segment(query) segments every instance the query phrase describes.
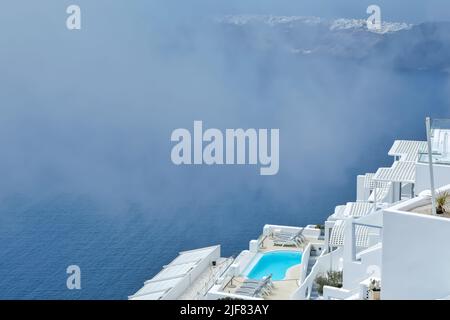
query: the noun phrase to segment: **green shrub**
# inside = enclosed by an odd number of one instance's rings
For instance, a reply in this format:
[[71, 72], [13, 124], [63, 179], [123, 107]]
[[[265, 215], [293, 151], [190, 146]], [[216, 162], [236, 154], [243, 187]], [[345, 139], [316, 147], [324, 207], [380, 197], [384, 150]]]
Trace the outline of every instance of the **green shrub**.
[[322, 274], [316, 277], [315, 282], [316, 283], [319, 294], [323, 295], [323, 288], [325, 285], [334, 287], [338, 288], [342, 288], [343, 282], [343, 272], [341, 271], [328, 271], [326, 274]]

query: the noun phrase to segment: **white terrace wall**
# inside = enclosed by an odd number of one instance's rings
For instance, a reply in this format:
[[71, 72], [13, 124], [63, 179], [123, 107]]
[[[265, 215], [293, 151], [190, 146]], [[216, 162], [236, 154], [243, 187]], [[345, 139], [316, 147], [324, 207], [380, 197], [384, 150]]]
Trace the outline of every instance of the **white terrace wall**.
[[450, 295], [450, 251], [448, 247], [450, 243], [450, 219], [403, 212], [391, 209], [385, 211], [383, 219], [384, 224], [383, 237], [381, 299], [437, 299]]
[[311, 252], [312, 245], [313, 244], [309, 243], [303, 252], [302, 255], [301, 263], [300, 268], [300, 276], [299, 280], [301, 284], [304, 280], [305, 280], [309, 262], [309, 260]]
[[380, 276], [380, 268], [382, 256], [382, 248], [381, 244], [377, 244], [373, 246], [364, 250], [357, 254], [357, 258], [360, 258], [356, 261], [352, 261], [344, 260], [344, 273], [343, 277], [345, 289], [353, 290], [359, 288], [360, 282], [372, 276], [379, 278]]
[[294, 234], [298, 232], [303, 229], [302, 234], [305, 237], [309, 239], [317, 239], [320, 237], [321, 231], [312, 226], [308, 226], [304, 228], [300, 227], [283, 226], [279, 225], [265, 225], [263, 231], [263, 235], [268, 236], [273, 232], [281, 231], [290, 233]]
[[[343, 254], [344, 258], [344, 268], [343, 281], [344, 289], [353, 290], [359, 287], [361, 282], [371, 276], [380, 278], [380, 271], [382, 262], [382, 258], [381, 231], [377, 227], [382, 227], [383, 211], [380, 210], [358, 219], [349, 219], [346, 224]], [[367, 225], [375, 227], [369, 229], [369, 237], [371, 244], [371, 246], [365, 249], [352, 247], [355, 241], [351, 224], [353, 222]], [[357, 252], [352, 252], [353, 249]]]
[[315, 279], [319, 274], [324, 273], [331, 270], [336, 271], [342, 270], [342, 253], [343, 249], [341, 247], [336, 250], [329, 253], [323, 251], [308, 275], [300, 286], [292, 295], [290, 299], [295, 300], [305, 300], [309, 299]]
[[[429, 190], [430, 188], [429, 167], [427, 163], [416, 163], [416, 177], [415, 190], [415, 194], [419, 194], [421, 192], [425, 190]], [[446, 165], [434, 164], [433, 167], [435, 188], [439, 188], [450, 183], [450, 166]]]

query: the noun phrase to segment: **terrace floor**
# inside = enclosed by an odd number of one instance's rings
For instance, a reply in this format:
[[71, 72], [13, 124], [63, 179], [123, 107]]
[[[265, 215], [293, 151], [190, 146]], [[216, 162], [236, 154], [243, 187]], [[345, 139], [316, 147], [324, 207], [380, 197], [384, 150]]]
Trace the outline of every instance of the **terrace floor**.
[[[431, 204], [427, 204], [427, 205], [420, 206], [410, 210], [408, 211], [410, 212], [428, 215], [432, 215], [432, 206]], [[436, 216], [446, 218], [450, 218], [450, 209], [448, 208], [447, 207], [447, 212], [443, 214], [439, 214]]]
[[[273, 281], [274, 287], [270, 295], [262, 297], [266, 300], [289, 300], [291, 295], [298, 289], [298, 279], [286, 279], [279, 281]], [[238, 290], [242, 283], [246, 280], [245, 277], [234, 277], [232, 281], [230, 281], [224, 289], [223, 292], [230, 293], [235, 293], [236, 290]], [[300, 268], [297, 266], [293, 266], [295, 267]]]

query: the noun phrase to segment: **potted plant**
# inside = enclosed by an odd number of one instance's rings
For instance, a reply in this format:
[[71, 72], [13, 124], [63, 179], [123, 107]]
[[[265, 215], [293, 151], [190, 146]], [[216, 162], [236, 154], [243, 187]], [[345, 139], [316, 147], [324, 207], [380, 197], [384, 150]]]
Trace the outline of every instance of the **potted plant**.
[[320, 230], [321, 234], [322, 237], [325, 233], [325, 226], [322, 224], [317, 224], [315, 227], [315, 228]]
[[322, 295], [323, 293], [323, 287], [326, 286], [330, 286], [338, 288], [342, 288], [343, 284], [343, 272], [341, 271], [329, 271], [325, 274], [320, 274], [320, 275], [316, 277], [315, 282], [319, 294]]
[[372, 300], [380, 300], [381, 285], [379, 280], [372, 279], [370, 280], [369, 289], [369, 299]]
[[445, 207], [447, 204], [449, 195], [450, 194], [446, 191], [438, 194], [436, 198], [436, 213], [438, 214], [442, 214], [446, 213], [446, 209]]

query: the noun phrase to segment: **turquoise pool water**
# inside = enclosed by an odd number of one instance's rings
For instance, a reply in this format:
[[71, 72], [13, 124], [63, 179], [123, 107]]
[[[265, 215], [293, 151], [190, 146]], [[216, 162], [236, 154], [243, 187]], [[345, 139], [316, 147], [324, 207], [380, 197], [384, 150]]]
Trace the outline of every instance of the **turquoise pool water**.
[[301, 252], [293, 251], [273, 251], [275, 252], [264, 253], [260, 258], [247, 275], [248, 278], [258, 280], [262, 278], [271, 274], [273, 280], [283, 280], [285, 277], [288, 269], [293, 266], [301, 263], [302, 257]]

